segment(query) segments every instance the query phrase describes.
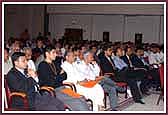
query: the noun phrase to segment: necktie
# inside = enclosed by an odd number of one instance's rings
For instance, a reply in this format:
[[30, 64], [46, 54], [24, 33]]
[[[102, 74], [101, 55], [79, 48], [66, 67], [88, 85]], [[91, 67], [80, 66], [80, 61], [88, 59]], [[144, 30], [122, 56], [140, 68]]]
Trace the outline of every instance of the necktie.
[[131, 67], [133, 67], [132, 63], [129, 56], [127, 56], [130, 66]]
[[24, 71], [24, 75], [27, 79], [28, 78], [28, 74], [27, 76], [28, 70], [26, 68]]
[[109, 56], [108, 59], [111, 64], [113, 68], [113, 70], [117, 70], [116, 69], [113, 61]]
[[[39, 87], [38, 83], [34, 82], [34, 87], [36, 92], [39, 91], [40, 88]], [[27, 79], [29, 76], [27, 74], [28, 72], [26, 68], [24, 71], [24, 75]]]

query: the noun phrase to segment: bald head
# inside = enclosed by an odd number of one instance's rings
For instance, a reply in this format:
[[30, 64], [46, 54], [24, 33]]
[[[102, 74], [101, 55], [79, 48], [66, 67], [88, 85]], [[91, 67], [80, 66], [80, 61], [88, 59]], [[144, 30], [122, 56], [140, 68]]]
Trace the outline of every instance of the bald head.
[[71, 51], [70, 51], [66, 53], [65, 57], [67, 62], [72, 63], [75, 61], [74, 53]]
[[88, 63], [92, 62], [94, 60], [93, 53], [94, 52], [88, 51], [83, 54], [84, 58], [84, 61]]

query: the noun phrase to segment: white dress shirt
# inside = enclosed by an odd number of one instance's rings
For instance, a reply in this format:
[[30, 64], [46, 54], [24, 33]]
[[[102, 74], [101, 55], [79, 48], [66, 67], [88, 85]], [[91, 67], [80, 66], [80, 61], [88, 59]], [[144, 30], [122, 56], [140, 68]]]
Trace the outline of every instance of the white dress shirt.
[[[98, 110], [98, 105], [103, 105], [104, 93], [103, 88], [98, 83], [92, 87], [90, 88], [82, 86], [79, 84], [77, 84], [77, 81], [82, 81], [86, 79], [91, 80], [95, 80], [95, 79], [97, 72], [94, 73], [93, 71], [98, 69], [99, 68], [94, 68], [93, 65], [86, 65], [84, 61], [79, 61], [72, 64], [71, 64], [66, 61], [61, 65], [61, 66], [63, 70], [67, 73], [67, 78], [66, 82], [73, 82], [75, 85], [77, 90], [77, 94], [78, 93], [84, 96], [88, 99], [91, 99], [93, 102], [93, 110], [96, 111]], [[99, 92], [99, 94], [98, 96], [96, 92]]]
[[74, 66], [74, 63], [72, 63], [72, 64], [66, 61], [64, 61], [61, 66], [61, 67], [67, 74], [67, 79], [63, 81], [66, 82], [71, 82], [76, 84], [78, 82], [76, 81], [80, 81], [84, 80], [77, 71]]
[[149, 64], [158, 64], [163, 62], [164, 58], [163, 59], [163, 54], [155, 53], [151, 52], [149, 56]]
[[9, 59], [5, 62], [4, 63], [4, 74], [6, 75], [13, 66], [12, 61], [10, 56]]

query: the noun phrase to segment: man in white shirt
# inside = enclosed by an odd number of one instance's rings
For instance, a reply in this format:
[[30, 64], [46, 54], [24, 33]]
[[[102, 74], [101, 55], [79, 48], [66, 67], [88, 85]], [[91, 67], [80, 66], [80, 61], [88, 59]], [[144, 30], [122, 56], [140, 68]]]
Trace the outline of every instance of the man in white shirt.
[[6, 75], [13, 66], [11, 58], [9, 55], [9, 50], [10, 49], [6, 48], [4, 50], [4, 74]]
[[116, 90], [123, 92], [124, 92], [124, 89], [120, 88], [121, 87], [116, 86], [116, 83], [106, 76], [100, 76], [100, 68], [98, 64], [97, 64], [95, 60], [94, 62], [93, 53], [90, 51], [88, 51], [83, 54], [84, 56], [84, 60], [77, 64], [76, 63], [76, 67], [79, 73], [84, 75], [80, 75], [82, 76], [86, 76], [89, 77], [86, 79], [93, 79], [91, 80], [100, 79], [99, 83], [102, 87], [104, 90], [104, 91], [108, 93], [110, 98], [110, 104], [111, 110], [116, 110], [117, 104], [117, 99]]
[[[163, 63], [164, 59], [164, 57], [163, 53], [159, 50], [159, 46], [157, 45], [153, 45], [152, 47], [151, 45], [151, 50], [152, 50], [149, 56], [149, 64], [154, 65], [160, 65], [158, 64]], [[158, 67], [153, 66], [156, 68]]]
[[[32, 55], [32, 49], [30, 47], [27, 47], [23, 48], [23, 50], [24, 54], [25, 52], [25, 56], [27, 60], [28, 68], [26, 68], [30, 71], [34, 71], [36, 74], [36, 68], [34, 63], [32, 59], [31, 61]], [[35, 80], [37, 83], [39, 81], [38, 77], [36, 77]]]
[[[104, 92], [102, 88], [98, 83], [93, 86], [89, 87], [82, 85], [89, 81], [94, 80], [95, 80], [95, 77], [93, 73], [91, 73], [91, 71], [87, 68], [88, 66], [83, 63], [84, 64], [82, 64], [80, 69], [84, 70], [85, 69], [88, 74], [81, 72], [77, 71], [76, 66], [74, 62], [74, 53], [72, 52], [67, 52], [66, 56], [64, 57], [66, 57], [66, 61], [61, 65], [62, 69], [67, 73], [67, 80], [64, 82], [71, 82], [75, 84], [77, 90], [77, 94], [78, 93], [85, 96], [87, 98], [91, 99], [93, 102], [93, 111], [98, 111], [100, 106], [104, 105], [103, 104], [104, 94]], [[98, 95], [97, 93], [98, 91]]]

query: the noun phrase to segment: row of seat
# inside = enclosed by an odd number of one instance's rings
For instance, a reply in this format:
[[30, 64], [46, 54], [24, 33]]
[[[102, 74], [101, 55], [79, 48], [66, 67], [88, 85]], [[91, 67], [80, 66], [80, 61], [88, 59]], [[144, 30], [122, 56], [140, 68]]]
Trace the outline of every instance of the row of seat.
[[[24, 110], [29, 110], [28, 106], [28, 102], [27, 95], [25, 93], [19, 92], [10, 92], [10, 90], [8, 86], [6, 81], [6, 77], [4, 75], [4, 80], [5, 96], [6, 96], [5, 99], [5, 110], [19, 110], [17, 109], [12, 108], [11, 103], [12, 105], [12, 99], [15, 97], [19, 97], [23, 100], [24, 106]], [[159, 68], [160, 77], [161, 85], [161, 92], [159, 97], [157, 101], [157, 106], [162, 98], [163, 100], [164, 92], [164, 66], [162, 63], [161, 66]], [[56, 97], [56, 93], [54, 89], [54, 88], [47, 86], [44, 86], [40, 87], [40, 93], [42, 94], [43, 92], [47, 92], [52, 96]], [[126, 88], [125, 94], [125, 98], [129, 97], [127, 95], [127, 83], [123, 82], [117, 82], [117, 86], [124, 87]], [[64, 87], [65, 85], [68, 89], [69, 88], [75, 92], [76, 92], [76, 88], [74, 84], [72, 83], [64, 83]], [[104, 92], [105, 94], [104, 103], [106, 109], [107, 106], [107, 99], [108, 93]], [[91, 107], [92, 108], [93, 108], [93, 104], [92, 100], [88, 99], [85, 100], [90, 103]], [[65, 109], [72, 110], [66, 105], [65, 105]], [[110, 75], [113, 73], [106, 73], [103, 75]]]

